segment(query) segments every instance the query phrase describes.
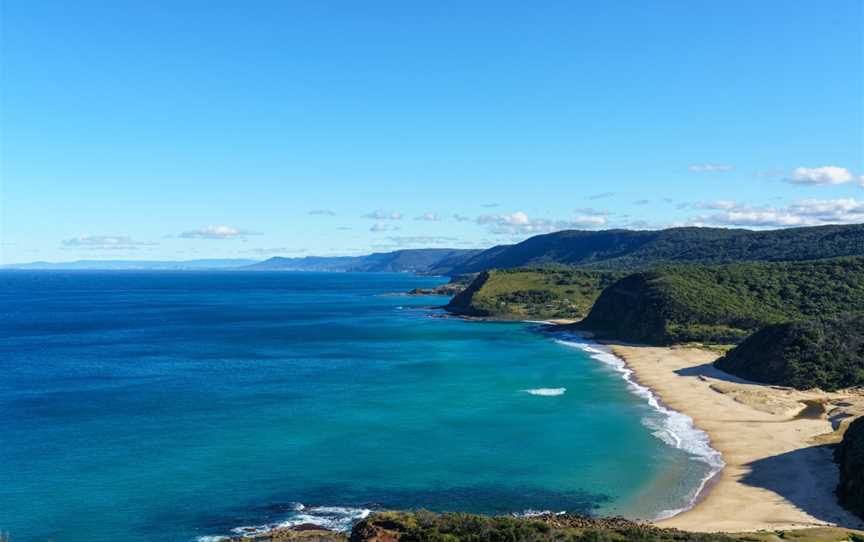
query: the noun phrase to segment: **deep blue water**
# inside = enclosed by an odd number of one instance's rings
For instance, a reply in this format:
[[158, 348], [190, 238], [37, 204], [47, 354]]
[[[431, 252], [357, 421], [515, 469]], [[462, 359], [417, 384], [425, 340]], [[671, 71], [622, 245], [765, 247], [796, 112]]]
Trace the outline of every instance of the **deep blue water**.
[[[709, 467], [696, 456], [662, 442], [664, 418], [635, 393], [612, 367], [538, 331], [534, 325], [478, 323], [438, 317], [445, 298], [384, 295], [438, 283], [440, 279], [399, 274], [345, 274], [214, 272], [2, 272], [0, 282], [0, 531], [10, 532], [13, 541], [190, 541], [202, 536], [229, 533], [232, 528], [294, 520], [343, 525], [369, 508], [416, 508], [502, 513], [549, 509], [648, 516], [685, 505]], [[543, 396], [524, 391], [548, 389]]]

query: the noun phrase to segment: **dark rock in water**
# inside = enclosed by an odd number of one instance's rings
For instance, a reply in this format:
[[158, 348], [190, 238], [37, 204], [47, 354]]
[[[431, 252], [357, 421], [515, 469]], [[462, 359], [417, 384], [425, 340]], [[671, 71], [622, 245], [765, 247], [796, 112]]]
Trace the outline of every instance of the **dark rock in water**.
[[347, 542], [347, 537], [345, 533], [334, 532], [317, 525], [309, 524], [302, 524], [296, 526], [276, 529], [263, 533], [243, 535], [230, 538], [228, 542]]
[[837, 488], [837, 495], [842, 505], [860, 517], [864, 520], [864, 417], [860, 417], [850, 424], [841, 443], [835, 453], [835, 458], [839, 464], [840, 474], [840, 482]]
[[302, 523], [289, 528], [295, 531], [330, 531], [332, 530], [320, 525], [315, 524], [311, 523]]
[[430, 296], [434, 295], [441, 296], [453, 296], [458, 294], [465, 288], [465, 284], [459, 283], [453, 283], [451, 282], [431, 288], [415, 288], [406, 293], [407, 295], [418, 296]]

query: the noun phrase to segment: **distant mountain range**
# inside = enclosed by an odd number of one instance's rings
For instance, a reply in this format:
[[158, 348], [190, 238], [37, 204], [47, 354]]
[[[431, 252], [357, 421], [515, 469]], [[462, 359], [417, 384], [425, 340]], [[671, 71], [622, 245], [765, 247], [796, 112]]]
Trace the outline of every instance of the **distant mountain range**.
[[864, 255], [864, 223], [756, 231], [739, 229], [686, 227], [652, 231], [640, 231], [619, 229], [596, 231], [569, 230], [535, 236], [516, 244], [496, 246], [486, 250], [449, 249], [409, 249], [358, 256], [324, 257], [275, 257], [262, 261], [247, 259], [205, 259], [182, 261], [83, 260], [64, 263], [37, 262], [2, 266], [6, 269], [224, 269], [352, 272], [410, 272], [445, 275], [471, 274], [493, 269], [563, 265], [610, 269], [641, 269], [664, 263], [726, 263], [740, 261], [789, 261], [860, 255]]
[[480, 250], [446, 249], [407, 249], [398, 251], [351, 257], [312, 257], [292, 258], [276, 257], [243, 267], [248, 270], [328, 271], [358, 272], [406, 272], [448, 274], [452, 268], [461, 264], [467, 259], [481, 252]]
[[559, 264], [624, 269], [646, 267], [662, 263], [683, 262], [722, 263], [741, 261], [791, 261], [857, 255], [864, 255], [864, 224], [793, 228], [764, 231], [736, 229], [687, 227], [652, 231], [617, 230], [589, 231], [570, 230], [535, 236], [517, 244], [496, 246], [468, 258], [451, 269], [452, 274], [476, 273], [490, 269], [501, 269]]
[[246, 259], [197, 259], [182, 261], [145, 261], [123, 260], [81, 260], [70, 262], [37, 262], [3, 265], [2, 269], [41, 270], [194, 270], [235, 268], [252, 264], [258, 260]]

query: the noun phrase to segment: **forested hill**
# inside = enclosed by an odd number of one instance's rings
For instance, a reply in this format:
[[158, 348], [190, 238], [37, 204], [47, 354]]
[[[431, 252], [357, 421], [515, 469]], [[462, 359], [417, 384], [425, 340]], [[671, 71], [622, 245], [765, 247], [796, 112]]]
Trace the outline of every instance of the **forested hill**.
[[754, 381], [803, 389], [817, 387], [828, 391], [857, 386], [864, 386], [864, 316], [857, 315], [801, 321], [770, 325], [759, 330], [716, 362], [716, 366], [726, 372]]
[[653, 231], [614, 230], [594, 231], [571, 230], [536, 236], [514, 245], [497, 246], [469, 257], [451, 270], [453, 274], [473, 273], [495, 268], [499, 269], [557, 264], [615, 268], [643, 268], [662, 263], [684, 262], [725, 263], [739, 261], [789, 261], [864, 255], [864, 224], [823, 226], [764, 231], [736, 229], [687, 227]]
[[851, 313], [864, 313], [864, 256], [804, 262], [754, 262], [707, 266], [698, 264], [667, 266], [650, 271], [631, 274], [611, 285], [603, 291], [587, 316], [578, 326], [606, 337], [653, 344], [693, 342], [736, 343], [763, 325]]
[[585, 316], [602, 290], [623, 275], [621, 273], [560, 267], [536, 269], [515, 269], [486, 271], [478, 275], [467, 288], [455, 296], [445, 308], [452, 313], [470, 316], [517, 320], [534, 319], [577, 319]]

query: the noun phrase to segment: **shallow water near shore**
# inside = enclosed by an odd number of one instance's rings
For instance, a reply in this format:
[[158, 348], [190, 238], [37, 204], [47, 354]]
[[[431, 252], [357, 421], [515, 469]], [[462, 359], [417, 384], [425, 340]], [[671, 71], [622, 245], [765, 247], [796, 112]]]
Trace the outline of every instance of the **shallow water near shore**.
[[0, 531], [10, 532], [13, 541], [189, 540], [231, 533], [232, 529], [312, 522], [340, 529], [375, 508], [422, 508], [504, 514], [543, 510], [653, 517], [687, 506], [716, 464], [686, 420], [661, 410], [597, 347], [573, 338], [556, 339], [525, 323], [482, 323], [431, 317], [447, 298], [382, 295], [440, 283], [443, 279], [396, 274], [205, 272], [0, 272], [0, 336], [4, 345], [0, 366]]

